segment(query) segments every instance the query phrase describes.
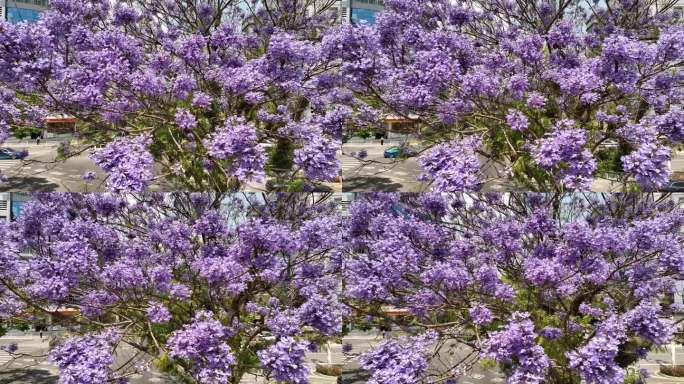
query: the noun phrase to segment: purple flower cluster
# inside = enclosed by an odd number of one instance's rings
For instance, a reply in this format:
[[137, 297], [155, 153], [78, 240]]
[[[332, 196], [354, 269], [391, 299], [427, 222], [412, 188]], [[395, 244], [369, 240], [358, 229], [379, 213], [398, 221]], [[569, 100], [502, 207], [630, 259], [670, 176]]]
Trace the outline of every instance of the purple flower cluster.
[[333, 298], [326, 297], [316, 294], [308, 299], [298, 310], [298, 317], [303, 324], [307, 324], [319, 330], [322, 334], [330, 336], [335, 334], [339, 334], [342, 330], [342, 318], [343, 312], [339, 303]]
[[555, 340], [560, 338], [563, 336], [563, 332], [560, 328], [548, 326], [542, 329], [539, 333], [539, 335], [548, 340]]
[[147, 316], [151, 322], [156, 323], [163, 323], [168, 322], [171, 318], [171, 314], [167, 308], [163, 305], [159, 303], [151, 303], [146, 312]]
[[180, 330], [174, 332], [169, 338], [167, 343], [170, 357], [187, 360], [193, 365], [193, 375], [200, 383], [222, 383], [227, 381], [231, 378], [232, 370], [231, 366], [237, 361], [225, 339], [230, 336], [229, 330], [216, 320], [211, 312], [203, 311], [197, 313], [191, 323], [186, 325]]
[[134, 138], [122, 138], [109, 143], [106, 147], [95, 152], [91, 156], [92, 160], [105, 171], [109, 173], [107, 184], [110, 190], [120, 192], [141, 192], [151, 183], [153, 176], [154, 159], [148, 149], [153, 139], [145, 134]]
[[615, 360], [619, 350], [619, 345], [626, 339], [624, 326], [619, 319], [614, 316], [601, 323], [595, 336], [584, 346], [578, 350], [567, 353], [569, 361], [569, 366], [573, 369], [578, 371], [583, 379], [589, 384], [597, 384], [601, 383], [614, 384], [619, 384], [623, 383], [625, 373], [624, 369], [617, 364]]
[[472, 136], [461, 140], [440, 144], [434, 147], [427, 153], [420, 157], [418, 161], [424, 172], [421, 178], [432, 182], [432, 189], [441, 192], [451, 192], [479, 190], [483, 182], [480, 177], [481, 163], [477, 152], [481, 144], [481, 139]]
[[259, 144], [256, 127], [252, 124], [248, 123], [241, 119], [226, 120], [224, 127], [218, 130], [209, 138], [204, 143], [210, 156], [220, 160], [230, 160], [228, 171], [239, 180], [244, 182], [249, 181], [254, 179], [258, 180], [263, 178], [264, 174], [264, 167], [266, 160], [266, 156], [263, 147]]
[[670, 148], [652, 143], [647, 143], [642, 145], [635, 151], [621, 158], [625, 172], [634, 177], [641, 187], [647, 190], [652, 190], [662, 186], [668, 182], [672, 172], [668, 164], [671, 158], [671, 152]]
[[175, 121], [177, 126], [183, 130], [190, 130], [194, 129], [197, 125], [197, 121], [194, 115], [189, 111], [184, 109], [178, 108], [175, 117]]
[[656, 345], [663, 345], [671, 341], [673, 333], [676, 329], [670, 320], [661, 318], [659, 304], [651, 301], [644, 301], [634, 308], [625, 314], [625, 321], [633, 331], [641, 337]]
[[543, 348], [535, 342], [537, 335], [534, 331], [534, 324], [529, 318], [529, 313], [516, 312], [511, 315], [511, 320], [503, 330], [490, 333], [485, 343], [484, 356], [506, 363], [515, 363], [515, 367], [508, 377], [508, 382], [516, 384], [529, 383], [539, 383], [543, 382], [546, 372], [550, 365], [550, 361]]
[[337, 158], [337, 152], [340, 147], [339, 142], [332, 141], [328, 141], [313, 137], [311, 140], [307, 141], [302, 148], [295, 150], [294, 157], [294, 163], [302, 169], [306, 177], [312, 180], [331, 181], [335, 179], [339, 173], [340, 162]]
[[417, 382], [428, 367], [428, 358], [431, 348], [437, 337], [435, 333], [429, 332], [419, 336], [397, 340], [386, 340], [376, 347], [362, 354], [359, 359], [361, 365], [373, 374], [368, 384], [408, 384]]
[[528, 120], [524, 113], [517, 110], [509, 109], [508, 113], [506, 117], [507, 124], [514, 130], [519, 131], [525, 131], [529, 124]]
[[82, 337], [76, 337], [70, 338], [52, 350], [49, 355], [49, 360], [56, 364], [60, 371], [60, 384], [82, 384], [117, 380], [111, 367], [114, 362], [114, 346], [121, 337], [116, 331], [106, 331], [98, 334], [88, 334]]
[[552, 132], [545, 138], [537, 140], [532, 150], [534, 161], [544, 169], [557, 169], [558, 181], [567, 189], [590, 190], [593, 179], [592, 175], [596, 168], [596, 163], [590, 151], [584, 147], [587, 141], [586, 132], [578, 128], [574, 128], [574, 121], [563, 120], [556, 125], [556, 130]]
[[493, 316], [491, 311], [481, 304], [473, 305], [469, 310], [469, 315], [474, 323], [480, 325], [485, 325], [493, 321]]
[[306, 364], [305, 354], [308, 350], [308, 343], [298, 341], [291, 337], [284, 337], [273, 345], [257, 353], [262, 366], [270, 373], [275, 380], [297, 384], [303, 384], [308, 383], [309, 368]]

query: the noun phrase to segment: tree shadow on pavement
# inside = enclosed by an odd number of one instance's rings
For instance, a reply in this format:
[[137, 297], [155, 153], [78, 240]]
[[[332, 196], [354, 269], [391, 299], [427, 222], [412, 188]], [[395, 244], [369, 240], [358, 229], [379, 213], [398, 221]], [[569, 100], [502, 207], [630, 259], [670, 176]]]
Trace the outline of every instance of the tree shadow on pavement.
[[47, 370], [35, 368], [27, 368], [23, 367], [23, 368], [9, 370], [0, 372], [0, 384], [52, 384], [57, 383], [58, 377]]
[[367, 371], [361, 368], [356, 361], [349, 363], [344, 367], [340, 376], [338, 376], [337, 383], [340, 384], [360, 384], [367, 383], [371, 377], [371, 374]]
[[33, 192], [48, 192], [58, 190], [56, 189], [60, 186], [44, 178], [36, 177], [9, 177], [7, 181], [3, 182], [0, 182], [0, 191], [4, 192], [13, 191], [22, 192], [20, 191]]
[[364, 176], [362, 177], [350, 177], [344, 179], [342, 188], [343, 192], [355, 192], [372, 191], [395, 192], [400, 191], [403, 186], [402, 184], [394, 182], [389, 178], [385, 177], [370, 177]]

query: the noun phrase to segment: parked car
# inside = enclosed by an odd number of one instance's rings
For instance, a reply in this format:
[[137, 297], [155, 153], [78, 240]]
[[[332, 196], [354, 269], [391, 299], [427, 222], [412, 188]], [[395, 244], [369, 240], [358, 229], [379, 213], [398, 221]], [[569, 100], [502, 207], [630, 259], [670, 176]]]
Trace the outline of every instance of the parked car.
[[405, 146], [394, 146], [389, 148], [384, 151], [384, 158], [405, 158], [412, 157], [417, 155], [417, 151], [411, 147]]
[[28, 151], [26, 150], [18, 150], [10, 148], [0, 148], [0, 160], [6, 160], [23, 159], [27, 157], [28, 155]]
[[684, 181], [673, 181], [668, 184], [660, 189], [660, 192], [684, 192]]

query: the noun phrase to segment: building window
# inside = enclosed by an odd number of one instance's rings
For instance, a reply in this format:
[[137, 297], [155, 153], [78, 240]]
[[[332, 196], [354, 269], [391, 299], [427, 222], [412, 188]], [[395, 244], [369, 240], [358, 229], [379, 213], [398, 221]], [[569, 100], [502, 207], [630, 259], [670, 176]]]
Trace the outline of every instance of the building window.
[[352, 22], [356, 23], [365, 22], [369, 24], [374, 24], [375, 22], [376, 16], [379, 11], [367, 9], [357, 8], [352, 8], [351, 13], [351, 18]]
[[12, 6], [16, 4], [26, 4], [38, 6], [43, 7], [47, 7], [48, 0], [7, 0], [8, 6]]
[[679, 21], [683, 21], [684, 15], [684, 7], [675, 7], [673, 10], [674, 18]]
[[39, 19], [41, 12], [37, 10], [22, 8], [12, 7], [8, 7], [6, 11], [7, 13], [7, 20], [11, 22], [20, 22], [24, 21], [31, 22], [36, 21]]

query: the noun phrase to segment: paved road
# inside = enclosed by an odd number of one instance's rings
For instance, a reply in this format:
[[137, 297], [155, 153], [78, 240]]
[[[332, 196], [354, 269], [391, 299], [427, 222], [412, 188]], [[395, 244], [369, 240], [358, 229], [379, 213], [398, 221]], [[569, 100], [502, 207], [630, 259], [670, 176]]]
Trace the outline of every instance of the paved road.
[[[391, 192], [420, 192], [426, 190], [427, 186], [417, 180], [421, 170], [415, 158], [403, 159], [387, 159], [383, 157], [384, 150], [396, 143], [386, 143], [382, 147], [379, 142], [357, 143], [344, 143], [341, 156], [343, 181], [342, 191], [347, 192], [380, 191]], [[367, 158], [361, 161], [351, 155], [362, 150], [366, 150], [368, 154]]]
[[[0, 183], [0, 192], [8, 191], [53, 192], [92, 192], [107, 191], [104, 182], [106, 175], [89, 157], [89, 152], [85, 152], [64, 161], [56, 161], [57, 155], [58, 142], [42, 143], [38, 145], [33, 142], [19, 142], [15, 141], [2, 146], [17, 149], [25, 149], [29, 150], [29, 156], [24, 160], [0, 160], [0, 174], [8, 177], [8, 181]], [[167, 191], [176, 190], [176, 187], [165, 181], [161, 180], [150, 186], [151, 191]], [[265, 183], [250, 183], [245, 187], [245, 191], [258, 192], [265, 190]], [[332, 182], [330, 183], [323, 183], [323, 187], [333, 192], [341, 192], [342, 188], [341, 183]], [[94, 180], [86, 183], [81, 177], [88, 171], [94, 171], [98, 177]]]
[[[422, 192], [430, 189], [428, 184], [416, 180], [422, 172], [416, 157], [405, 159], [385, 159], [383, 155], [385, 149], [400, 144], [396, 142], [385, 143], [381, 146], [379, 141], [358, 142], [359, 140], [343, 144], [341, 158], [342, 162], [343, 192], [385, 191], [390, 192]], [[483, 157], [481, 161], [482, 167], [482, 176], [486, 181], [482, 187], [482, 192], [501, 191], [515, 191], [521, 189], [512, 182], [505, 179], [500, 166], [496, 166]], [[360, 150], [365, 150], [369, 155], [363, 160], [357, 159]]]
[[684, 172], [684, 151], [678, 151], [674, 153], [673, 158], [671, 162], [671, 168], [673, 172]]
[[[646, 359], [640, 360], [638, 364], [639, 368], [646, 368], [652, 376], [647, 381], [648, 384], [665, 384], [684, 383], [684, 378], [676, 378], [663, 375], [659, 373], [659, 369], [660, 365], [668, 365], [672, 363], [671, 351], [668, 346], [667, 351], [661, 352], [650, 352]], [[676, 354], [675, 359], [677, 364], [684, 364], [684, 346], [678, 346], [676, 349]]]
[[[42, 339], [36, 333], [20, 334], [14, 333], [0, 337], [0, 345], [16, 343], [18, 347], [17, 354], [21, 354], [21, 357], [14, 359], [5, 352], [0, 353], [0, 384], [50, 384], [57, 383], [58, 377], [58, 370], [46, 357], [49, 350], [49, 336], [47, 332]], [[153, 371], [142, 374], [131, 375], [129, 382], [133, 384], [162, 383], [174, 384], [172, 380], [159, 373]], [[116, 365], [123, 365], [131, 355], [131, 351], [123, 349], [117, 351]]]
[[[37, 146], [34, 141], [28, 144], [14, 141], [3, 145], [14, 149], [25, 149], [29, 150], [29, 156], [23, 160], [8, 160], [0, 161], [0, 172], [9, 179], [0, 185], [0, 191], [49, 191], [70, 192], [99, 191], [104, 190], [103, 182], [105, 174], [88, 158], [88, 153], [84, 153], [64, 161], [57, 161], [57, 154], [58, 142], [44, 142]], [[99, 179], [88, 183], [83, 181], [82, 176], [88, 171], [95, 171]]]

